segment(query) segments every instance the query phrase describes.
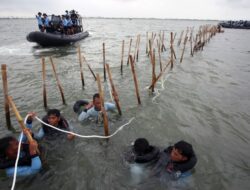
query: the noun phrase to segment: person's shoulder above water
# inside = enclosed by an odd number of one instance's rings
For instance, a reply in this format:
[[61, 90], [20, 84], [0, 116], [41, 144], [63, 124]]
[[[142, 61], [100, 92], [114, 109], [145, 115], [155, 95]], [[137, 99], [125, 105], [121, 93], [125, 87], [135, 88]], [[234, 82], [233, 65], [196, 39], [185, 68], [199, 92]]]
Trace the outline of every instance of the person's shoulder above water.
[[[79, 121], [83, 121], [88, 118], [91, 117], [98, 117], [98, 114], [101, 110], [101, 102], [100, 95], [97, 93], [93, 95], [93, 101], [87, 104], [87, 101], [84, 100], [78, 101], [74, 104], [73, 108], [74, 112], [78, 113], [79, 114], [78, 119]], [[105, 102], [104, 105], [105, 110], [107, 111], [111, 111], [115, 109], [115, 104], [109, 102]]]
[[[25, 176], [33, 174], [39, 172], [42, 167], [41, 159], [40, 158], [37, 151], [38, 147], [38, 144], [34, 140], [30, 142], [28, 143], [30, 144], [24, 144], [22, 143], [20, 156], [17, 169], [17, 176]], [[18, 146], [18, 142], [16, 138], [9, 136], [4, 138], [0, 139], [0, 169], [5, 169], [6, 175], [10, 177], [14, 175], [15, 167], [15, 161], [17, 157]]]
[[133, 144], [125, 154], [125, 160], [131, 163], [147, 163], [152, 162], [158, 160], [160, 151], [158, 147], [150, 145], [146, 138], [137, 138]]
[[185, 176], [193, 169], [197, 162], [197, 158], [193, 149], [192, 145], [182, 140], [174, 144], [174, 146], [170, 146], [163, 151], [160, 155], [160, 158], [154, 169], [156, 174], [157, 173], [166, 172], [170, 174], [173, 178], [173, 179], [177, 179], [183, 176]]

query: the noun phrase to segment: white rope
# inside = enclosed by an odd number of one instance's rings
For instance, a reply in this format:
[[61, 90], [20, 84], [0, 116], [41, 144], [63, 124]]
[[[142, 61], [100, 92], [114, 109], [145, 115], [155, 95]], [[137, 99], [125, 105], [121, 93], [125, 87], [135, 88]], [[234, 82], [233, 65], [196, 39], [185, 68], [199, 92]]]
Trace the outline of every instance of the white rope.
[[48, 124], [44, 122], [40, 119], [37, 117], [35, 117], [38, 121], [45, 125], [61, 132], [62, 132], [74, 135], [78, 137], [85, 138], [100, 138], [105, 139], [113, 137], [115, 135], [126, 126], [130, 124], [135, 118], [136, 117], [131, 118], [128, 123], [125, 124], [119, 127], [112, 135], [106, 136], [91, 135], [87, 136], [86, 135], [82, 135], [69, 131], [63, 130]]
[[152, 102], [156, 104], [159, 104], [155, 102], [155, 99], [159, 96], [160, 96], [161, 93], [159, 92], [162, 91], [165, 89], [165, 85], [164, 85], [167, 79], [168, 77], [169, 79], [170, 74], [168, 74], [165, 78], [164, 80], [162, 76], [161, 79], [161, 83], [160, 81], [161, 85], [161, 89], [159, 89], [155, 88], [155, 91], [157, 95], [154, 97], [153, 96]]
[[[21, 145], [23, 136], [23, 132], [21, 132], [18, 146], [17, 159], [16, 157], [15, 166], [13, 180], [11, 190], [14, 190], [16, 181], [17, 170], [19, 158], [20, 156]], [[24, 122], [26, 123], [28, 116], [28, 114], [25, 118]]]
[[16, 181], [17, 168], [19, 159], [21, 146], [23, 135], [23, 134], [21, 131], [20, 140], [18, 146], [17, 159], [16, 157], [15, 166], [14, 173], [12, 185], [11, 190], [14, 190]]

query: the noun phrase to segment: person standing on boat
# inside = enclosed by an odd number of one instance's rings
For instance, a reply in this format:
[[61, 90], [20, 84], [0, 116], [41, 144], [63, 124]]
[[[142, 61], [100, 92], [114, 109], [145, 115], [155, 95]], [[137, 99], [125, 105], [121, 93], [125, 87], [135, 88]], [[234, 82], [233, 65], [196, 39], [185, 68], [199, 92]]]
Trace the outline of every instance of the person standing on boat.
[[42, 13], [40, 12], [39, 11], [37, 16], [36, 14], [36, 18], [38, 22], [38, 27], [41, 32], [45, 32], [44, 31], [43, 18], [41, 17]]
[[70, 17], [68, 16], [66, 16], [67, 24], [67, 34], [74, 34], [73, 27], [73, 23]]
[[62, 23], [63, 33], [66, 34], [67, 34], [68, 26], [67, 27], [68, 23], [68, 22], [65, 16], [66, 15], [62, 15]]
[[44, 26], [46, 30], [47, 33], [50, 28], [50, 21], [46, 13], [43, 13], [44, 22]]

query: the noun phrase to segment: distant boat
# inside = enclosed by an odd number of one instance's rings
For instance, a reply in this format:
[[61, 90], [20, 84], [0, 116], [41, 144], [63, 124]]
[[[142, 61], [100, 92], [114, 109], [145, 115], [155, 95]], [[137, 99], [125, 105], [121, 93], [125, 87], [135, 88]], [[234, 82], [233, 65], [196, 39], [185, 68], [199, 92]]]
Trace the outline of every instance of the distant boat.
[[250, 21], [245, 21], [241, 20], [239, 21], [224, 21], [219, 23], [219, 25], [223, 27], [223, 28], [227, 28], [242, 29], [250, 29]]
[[[80, 15], [78, 14], [73, 10], [72, 10], [69, 15], [65, 15], [66, 18], [71, 18], [72, 22], [76, 25], [73, 25], [71, 29], [63, 29], [61, 25], [62, 25], [62, 20], [60, 16], [52, 15], [51, 16], [50, 27], [46, 28], [46, 32], [44, 31], [34, 31], [29, 33], [26, 37], [26, 39], [30, 42], [34, 42], [42, 46], [61, 46], [68, 45], [72, 44], [89, 36], [89, 35], [88, 31], [83, 31], [82, 23], [82, 19]], [[70, 33], [74, 33], [75, 34], [70, 34]], [[47, 16], [46, 14], [43, 15]], [[40, 30], [44, 30], [44, 27], [43, 29]], [[70, 30], [71, 32], [68, 31]], [[73, 21], [74, 18], [74, 22]]]

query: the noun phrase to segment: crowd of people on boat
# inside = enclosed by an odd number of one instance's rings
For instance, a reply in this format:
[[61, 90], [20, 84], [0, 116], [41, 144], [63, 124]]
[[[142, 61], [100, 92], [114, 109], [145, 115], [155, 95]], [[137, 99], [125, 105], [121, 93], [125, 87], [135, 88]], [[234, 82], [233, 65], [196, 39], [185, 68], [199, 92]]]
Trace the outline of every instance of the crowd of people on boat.
[[[173, 145], [163, 149], [159, 147], [150, 145], [146, 138], [137, 138], [131, 146], [127, 146], [127, 150], [124, 153], [124, 160], [131, 164], [147, 164], [150, 168], [151, 172], [150, 175], [168, 175], [173, 180], [177, 180], [181, 178], [186, 177], [192, 174], [193, 169], [197, 162], [197, 158], [191, 144], [182, 140], [177, 142]], [[49, 109], [43, 118], [41, 127], [37, 133], [33, 133], [32, 126], [33, 121], [36, 116], [36, 112], [29, 112], [26, 123], [26, 127], [23, 131], [24, 137], [20, 139], [21, 143], [21, 151], [17, 169], [17, 176], [26, 176], [38, 173], [43, 167], [43, 163], [44, 157], [42, 147], [36, 142], [40, 143], [43, 138], [47, 138], [49, 140], [65, 137], [69, 140], [74, 140], [75, 136], [69, 133], [67, 136], [63, 133], [47, 125], [50, 125], [56, 128], [71, 132], [73, 131], [73, 127], [69, 125], [68, 121], [63, 117], [58, 109]], [[17, 159], [18, 145], [18, 140], [12, 136], [8, 136], [0, 139], [0, 169], [5, 170], [7, 176], [11, 177], [14, 175], [15, 167], [15, 160]], [[97, 92], [93, 97], [92, 101], [80, 100], [76, 101], [73, 106], [73, 110], [77, 115], [79, 121], [82, 122], [90, 118], [91, 118], [97, 121], [101, 113], [101, 107], [102, 109], [100, 96]], [[114, 103], [110, 102], [104, 102], [104, 109], [107, 111], [115, 111], [116, 107]], [[30, 134], [34, 139], [30, 142], [27, 137]]]
[[38, 13], [36, 16], [37, 21], [38, 23], [38, 27], [41, 32], [45, 32], [52, 33], [57, 32], [63, 34], [70, 35], [78, 33], [82, 31], [83, 30], [82, 27], [81, 18], [78, 13], [74, 10], [69, 11], [67, 10], [66, 9], [65, 14], [61, 15], [56, 15], [52, 14], [50, 17], [45, 13], [38, 12]]

